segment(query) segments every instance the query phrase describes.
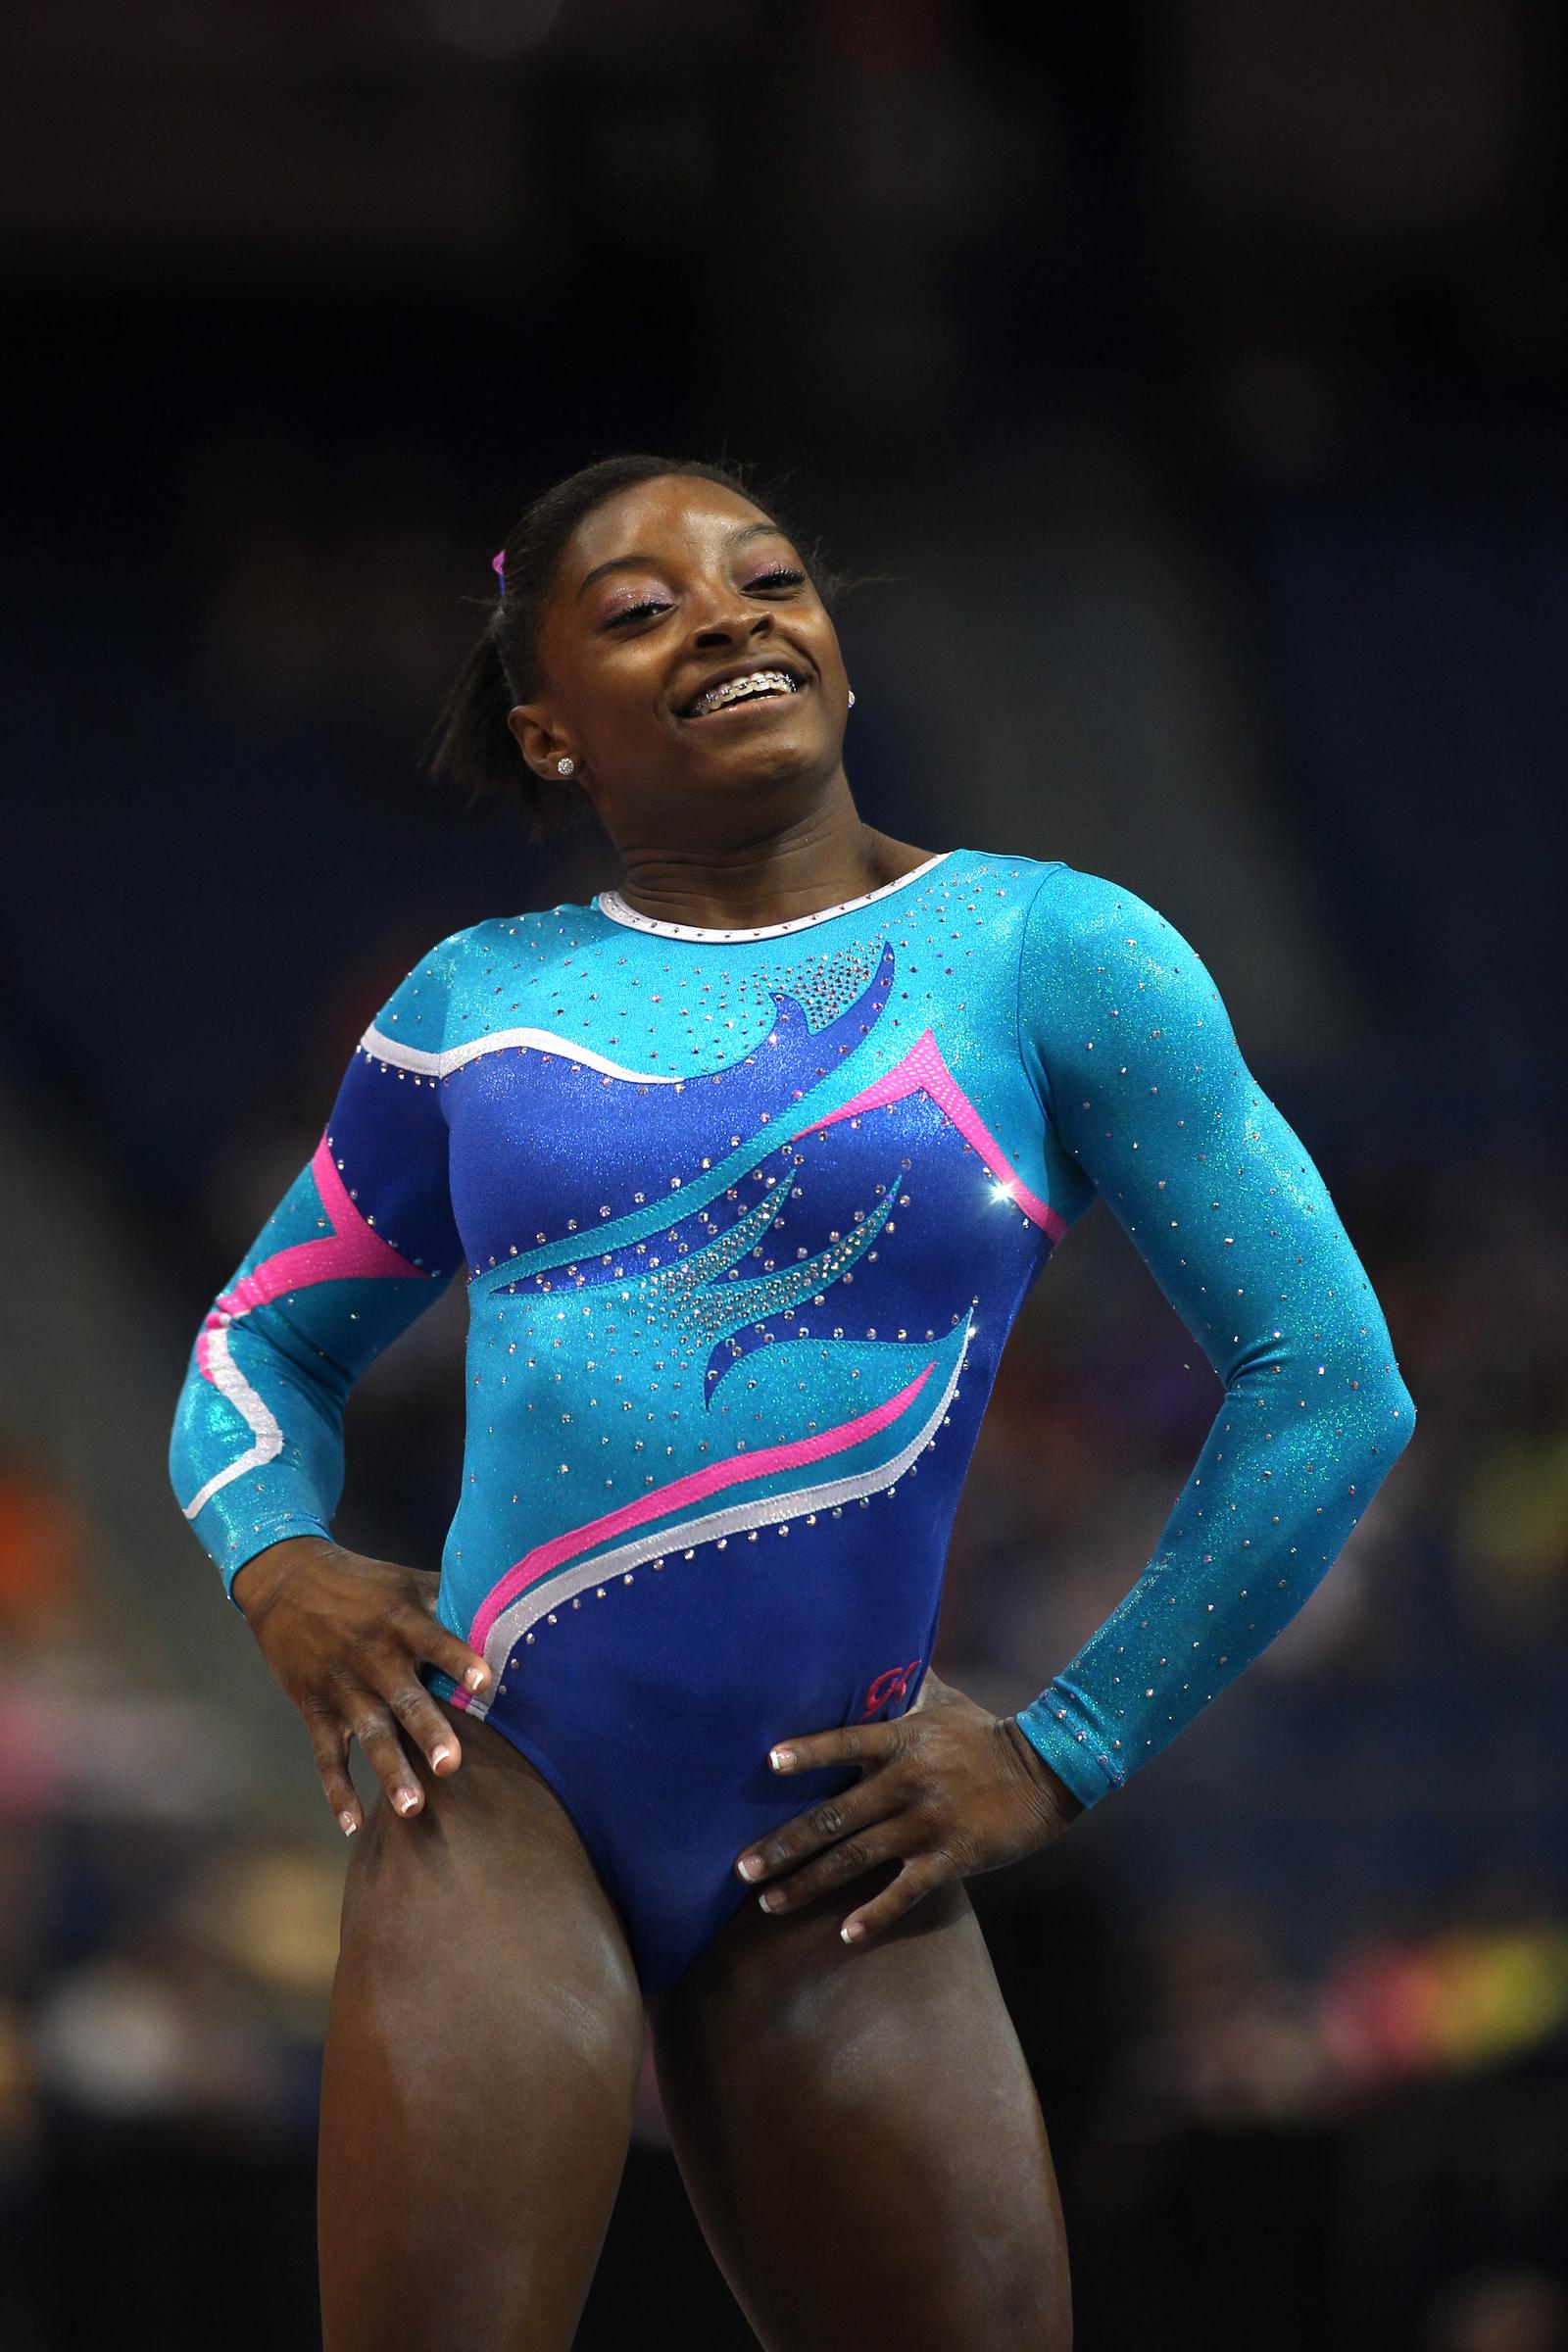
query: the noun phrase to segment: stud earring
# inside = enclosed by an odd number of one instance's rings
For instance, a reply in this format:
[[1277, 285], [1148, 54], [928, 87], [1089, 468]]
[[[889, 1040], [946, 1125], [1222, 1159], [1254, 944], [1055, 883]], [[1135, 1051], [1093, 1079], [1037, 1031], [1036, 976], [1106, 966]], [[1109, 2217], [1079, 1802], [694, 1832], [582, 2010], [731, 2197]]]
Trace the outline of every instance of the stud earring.
[[571, 776], [575, 771], [575, 761], [569, 757], [562, 757], [557, 763], [557, 772], [562, 776]]
[[856, 696], [852, 688], [848, 695], [848, 707], [853, 708], [856, 701]]

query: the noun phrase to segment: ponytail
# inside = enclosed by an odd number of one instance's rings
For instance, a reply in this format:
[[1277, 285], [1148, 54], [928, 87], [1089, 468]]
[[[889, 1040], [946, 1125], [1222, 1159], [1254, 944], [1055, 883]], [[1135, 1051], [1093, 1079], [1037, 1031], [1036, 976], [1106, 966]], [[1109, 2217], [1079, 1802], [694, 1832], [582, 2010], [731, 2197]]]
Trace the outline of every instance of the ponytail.
[[528, 767], [508, 723], [510, 710], [520, 698], [508, 678], [493, 612], [448, 694], [423, 751], [423, 764], [437, 780], [461, 786], [475, 800], [496, 792], [520, 799], [529, 831], [540, 841], [571, 831], [589, 810], [583, 794], [553, 785]]
[[488, 624], [466, 661], [445, 701], [424, 752], [425, 764], [436, 777], [467, 788], [474, 796], [513, 784], [518, 752], [507, 719], [513, 701], [492, 625]]

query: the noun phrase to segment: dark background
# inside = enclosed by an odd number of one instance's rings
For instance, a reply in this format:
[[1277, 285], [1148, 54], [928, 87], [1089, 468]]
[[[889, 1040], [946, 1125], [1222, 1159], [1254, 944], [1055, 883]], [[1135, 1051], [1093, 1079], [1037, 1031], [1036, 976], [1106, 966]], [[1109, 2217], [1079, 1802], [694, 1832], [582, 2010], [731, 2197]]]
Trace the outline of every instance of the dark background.
[[[1565, 18], [1549, 0], [1177, 0], [1155, 6], [709, 0], [14, 0], [0, 26], [0, 272], [7, 331], [0, 672], [8, 733], [0, 1034], [0, 2345], [310, 2346], [315, 2340], [311, 2174], [317, 2072], [343, 1858], [294, 1722], [174, 1509], [162, 1469], [172, 1398], [199, 1315], [312, 1144], [363, 1021], [431, 940], [481, 915], [582, 897], [613, 877], [595, 841], [545, 854], [504, 809], [470, 810], [420, 778], [416, 751], [492, 585], [488, 560], [526, 496], [564, 469], [624, 446], [753, 461], [862, 585], [842, 611], [861, 811], [906, 840], [1060, 856], [1142, 891], [1201, 948], [1261, 1079], [1312, 1150], [1374, 1279], [1422, 1419], [1414, 1445], [1302, 1617], [1195, 1728], [1040, 1862], [972, 1884], [1057, 2152], [1074, 2258], [1079, 2352], [1558, 2352], [1568, 2339], [1568, 1252], [1562, 1207], [1562, 885], [1549, 851], [1565, 751]], [[1134, 1579], [1203, 1437], [1219, 1390], [1110, 1218], [1092, 1217], [1062, 1252], [1010, 1343], [954, 1541], [939, 1670], [999, 1710], [1029, 1698]], [[346, 1541], [433, 1563], [456, 1479], [462, 1309], [450, 1299], [373, 1369], [351, 1403]], [[738, 2347], [751, 2341], [689, 2221], [651, 2089], [579, 2344]]]

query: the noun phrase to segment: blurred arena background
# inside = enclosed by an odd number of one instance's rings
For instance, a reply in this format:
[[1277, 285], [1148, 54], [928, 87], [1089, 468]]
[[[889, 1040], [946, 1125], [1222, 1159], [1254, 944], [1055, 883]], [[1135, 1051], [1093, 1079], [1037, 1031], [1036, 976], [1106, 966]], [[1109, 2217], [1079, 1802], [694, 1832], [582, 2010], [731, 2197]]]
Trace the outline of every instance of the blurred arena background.
[[[1293, 1630], [1186, 1737], [1045, 1859], [970, 1886], [1042, 2092], [1069, 2216], [1081, 2352], [1561, 2352], [1568, 2325], [1568, 1252], [1562, 1214], [1563, 885], [1548, 851], [1565, 747], [1565, 16], [1553, 0], [13, 0], [0, 23], [0, 257], [8, 333], [2, 685], [11, 745], [0, 953], [0, 2334], [6, 2352], [314, 2344], [313, 2111], [343, 1853], [288, 1710], [166, 1490], [167, 1422], [196, 1320], [315, 1138], [360, 1026], [421, 948], [479, 915], [584, 896], [610, 877], [601, 849], [536, 850], [510, 814], [444, 801], [414, 760], [522, 498], [587, 458], [626, 446], [756, 461], [863, 582], [840, 615], [858, 699], [850, 770], [865, 815], [906, 840], [1060, 855], [1152, 898], [1201, 948], [1256, 1069], [1317, 1158], [1383, 1298], [1422, 1427], [1375, 1510]], [[1133, 1580], [1208, 1426], [1218, 1384], [1103, 1211], [1065, 1248], [1010, 1344], [955, 1539], [939, 1670], [999, 1710], [1027, 1700]], [[378, 1365], [352, 1401], [345, 1541], [433, 1565], [457, 1473], [462, 1396], [455, 1296]], [[685, 2211], [651, 2082], [581, 2346], [750, 2343]]]

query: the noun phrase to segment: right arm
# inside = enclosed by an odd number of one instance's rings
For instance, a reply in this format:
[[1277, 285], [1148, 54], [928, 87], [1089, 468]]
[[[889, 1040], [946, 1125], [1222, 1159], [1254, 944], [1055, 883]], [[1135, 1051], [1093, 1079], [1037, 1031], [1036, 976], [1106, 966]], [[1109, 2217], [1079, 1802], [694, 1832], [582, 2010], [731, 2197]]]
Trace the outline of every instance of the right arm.
[[458, 1740], [417, 1678], [424, 1659], [475, 1690], [490, 1679], [482, 1659], [434, 1619], [431, 1575], [362, 1557], [333, 1544], [328, 1526], [343, 1485], [343, 1408], [351, 1383], [440, 1293], [464, 1257], [449, 1200], [446, 1128], [436, 1062], [457, 942], [447, 942], [406, 981], [377, 1017], [351, 1062], [319, 1145], [204, 1320], [177, 1405], [170, 1469], [182, 1507], [251, 1627], [273, 1672], [304, 1716], [328, 1800], [347, 1834], [362, 1820], [346, 1762], [349, 1740], [357, 1737], [398, 1811], [416, 1811], [422, 1797], [395, 1732], [399, 1723], [419, 1742], [436, 1771], [456, 1769]]

